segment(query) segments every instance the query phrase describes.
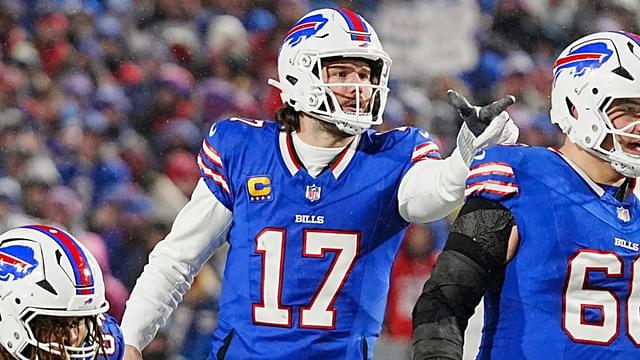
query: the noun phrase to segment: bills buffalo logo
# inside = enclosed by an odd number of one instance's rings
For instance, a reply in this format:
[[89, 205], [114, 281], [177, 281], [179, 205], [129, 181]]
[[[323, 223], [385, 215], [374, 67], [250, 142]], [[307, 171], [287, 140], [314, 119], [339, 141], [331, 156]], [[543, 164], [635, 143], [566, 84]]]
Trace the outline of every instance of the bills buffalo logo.
[[598, 41], [578, 46], [564, 56], [557, 59], [554, 65], [554, 85], [557, 78], [562, 71], [572, 71], [573, 77], [579, 77], [585, 74], [587, 70], [600, 67], [610, 59], [613, 53], [613, 49], [609, 48], [606, 42]]
[[14, 245], [0, 248], [0, 281], [11, 281], [23, 278], [28, 275], [38, 266], [38, 262], [35, 258], [33, 249], [29, 247], [21, 245]]
[[297, 22], [291, 30], [287, 34], [285, 38], [285, 43], [287, 43], [292, 47], [298, 45], [301, 41], [314, 35], [321, 29], [324, 27], [328, 20], [328, 19], [320, 14], [316, 14], [304, 18]]

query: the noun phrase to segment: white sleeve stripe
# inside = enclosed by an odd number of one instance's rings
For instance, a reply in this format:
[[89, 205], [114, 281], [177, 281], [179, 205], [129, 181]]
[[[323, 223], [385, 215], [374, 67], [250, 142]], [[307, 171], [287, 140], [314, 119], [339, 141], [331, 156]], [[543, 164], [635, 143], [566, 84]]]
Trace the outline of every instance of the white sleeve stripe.
[[427, 155], [435, 152], [439, 152], [439, 148], [438, 147], [435, 143], [429, 142], [416, 147], [412, 155], [412, 161], [414, 161]]
[[492, 180], [488, 180], [486, 181], [480, 182], [466, 187], [465, 192], [465, 198], [472, 194], [477, 193], [485, 192], [494, 194], [499, 195], [507, 195], [515, 193], [518, 191], [517, 185], [510, 183], [505, 183]]
[[439, 154], [439, 151], [435, 150], [422, 155], [415, 157], [414, 156], [411, 160], [413, 164], [414, 163], [424, 159], [437, 160], [443, 160], [439, 157], [429, 157], [429, 155], [434, 154]]
[[468, 178], [485, 175], [495, 174], [513, 177], [514, 175], [513, 169], [509, 165], [498, 163], [493, 162], [489, 163], [483, 164], [470, 170]]
[[217, 166], [222, 168], [223, 167], [221, 158], [220, 157], [218, 153], [210, 146], [206, 140], [204, 141], [203, 142], [202, 149], [208, 160], [215, 164]]
[[228, 193], [230, 192], [227, 182], [223, 175], [213, 170], [206, 166], [202, 161], [200, 156], [198, 154], [197, 161], [199, 166], [206, 176], [212, 179], [215, 183], [219, 185]]

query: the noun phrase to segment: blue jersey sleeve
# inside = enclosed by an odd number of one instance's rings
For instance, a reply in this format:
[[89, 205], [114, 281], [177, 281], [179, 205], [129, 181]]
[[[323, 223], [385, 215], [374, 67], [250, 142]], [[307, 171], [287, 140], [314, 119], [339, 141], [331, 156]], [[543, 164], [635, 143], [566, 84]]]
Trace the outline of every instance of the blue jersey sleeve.
[[98, 325], [101, 327], [103, 335], [103, 349], [100, 349], [100, 353], [97, 359], [104, 360], [119, 360], [123, 359], [125, 346], [122, 333], [115, 319], [111, 316], [105, 313], [100, 315], [98, 318]]
[[232, 131], [229, 131], [229, 120], [225, 120], [214, 123], [209, 130], [203, 141], [197, 160], [201, 176], [212, 193], [225, 207], [232, 210], [233, 198], [231, 190], [231, 184], [229, 180], [228, 169], [229, 163], [225, 160], [228, 150], [225, 145], [227, 143], [222, 139], [233, 137]]
[[518, 160], [519, 154], [518, 149], [522, 146], [495, 146], [487, 149], [475, 156], [470, 168], [466, 181], [465, 194], [465, 198], [480, 197], [494, 201], [503, 202], [517, 195], [519, 191], [519, 186], [514, 167]]
[[[239, 118], [234, 117], [214, 123], [206, 135], [197, 158], [201, 176], [214, 196], [228, 209], [232, 211], [235, 199], [234, 174], [238, 175], [239, 169], [234, 169], [234, 164], [242, 165], [246, 154], [250, 152], [248, 148], [250, 141], [255, 141], [255, 129], [265, 128], [268, 122], [263, 120], [258, 120]], [[242, 186], [238, 183], [237, 187]]]

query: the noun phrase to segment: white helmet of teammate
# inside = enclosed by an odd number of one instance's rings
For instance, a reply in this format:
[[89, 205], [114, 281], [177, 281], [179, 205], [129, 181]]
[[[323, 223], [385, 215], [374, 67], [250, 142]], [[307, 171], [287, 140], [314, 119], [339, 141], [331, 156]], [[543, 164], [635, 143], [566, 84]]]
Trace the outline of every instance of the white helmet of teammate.
[[[388, 55], [383, 49], [378, 37], [372, 26], [359, 15], [347, 9], [323, 9], [312, 11], [299, 20], [288, 33], [280, 50], [278, 61], [279, 82], [270, 78], [269, 83], [280, 89], [283, 103], [290, 105], [294, 110], [303, 112], [318, 119], [335, 124], [339, 130], [352, 135], [361, 133], [372, 126], [381, 124], [388, 93], [387, 86], [391, 61]], [[363, 59], [370, 64], [372, 84], [353, 84], [339, 83], [326, 84], [322, 78], [322, 61], [329, 58], [354, 58]], [[365, 86], [371, 89], [372, 97], [368, 104], [361, 104], [358, 97], [355, 111], [343, 111], [331, 89], [334, 86], [354, 86], [358, 92]]]
[[[624, 136], [640, 140], [640, 135], [630, 134], [635, 126], [640, 125], [640, 119], [620, 129], [616, 129], [606, 112], [613, 100], [627, 98], [640, 98], [640, 36], [624, 32], [601, 32], [586, 36], [570, 44], [559, 56], [554, 64], [553, 75], [551, 118], [572, 141], [599, 157], [611, 163], [612, 167], [621, 174], [627, 177], [640, 177], [640, 156], [625, 152], [616, 136]], [[613, 139], [613, 148], [608, 148], [605, 144], [608, 138]], [[579, 115], [578, 119], [571, 114], [573, 106]]]
[[[32, 225], [9, 230], [0, 236], [0, 343], [4, 349], [17, 359], [28, 360], [37, 349], [64, 357], [61, 353], [62, 346], [54, 342], [49, 343], [46, 339], [38, 341], [34, 324], [40, 316], [57, 317], [75, 317], [96, 316], [108, 310], [109, 306], [105, 298], [105, 289], [101, 272], [96, 260], [87, 249], [65, 231], [44, 225]], [[93, 359], [101, 344], [91, 340], [97, 329], [89, 328], [86, 341], [80, 346], [64, 346], [67, 359]]]

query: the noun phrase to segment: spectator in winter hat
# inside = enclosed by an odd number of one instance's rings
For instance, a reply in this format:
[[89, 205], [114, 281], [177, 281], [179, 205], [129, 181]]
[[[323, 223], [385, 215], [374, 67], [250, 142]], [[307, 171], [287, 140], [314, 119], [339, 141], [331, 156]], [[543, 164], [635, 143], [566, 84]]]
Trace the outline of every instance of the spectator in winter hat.
[[62, 71], [66, 63], [68, 63], [72, 60], [73, 48], [67, 38], [67, 33], [69, 29], [69, 21], [64, 13], [60, 12], [51, 12], [41, 15], [37, 20], [35, 26], [35, 44], [38, 51], [43, 62], [43, 70], [49, 77], [53, 77]]
[[164, 172], [167, 176], [180, 190], [184, 196], [189, 197], [193, 191], [200, 176], [198, 166], [196, 162], [195, 156], [191, 153], [181, 150], [175, 150], [168, 155], [165, 160]]
[[50, 222], [67, 229], [75, 234], [79, 234], [86, 231], [82, 225], [83, 215], [84, 214], [83, 205], [79, 196], [73, 189], [63, 185], [59, 185], [51, 188], [45, 201], [46, 204], [43, 210], [44, 221]]
[[42, 65], [41, 62], [40, 55], [34, 46], [30, 42], [26, 41], [19, 41], [12, 47], [9, 56], [12, 62], [22, 68], [28, 71], [35, 71], [40, 70]]

